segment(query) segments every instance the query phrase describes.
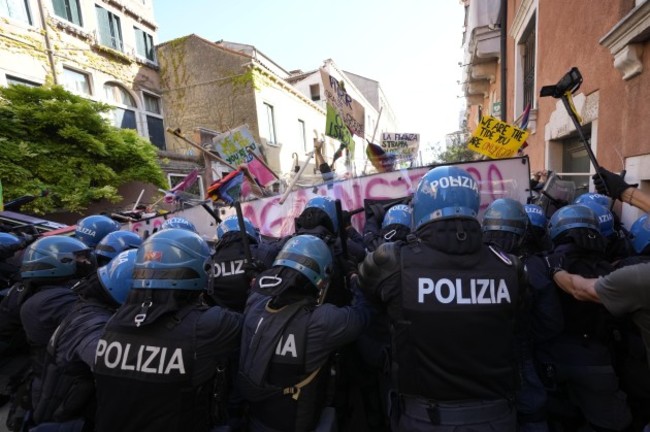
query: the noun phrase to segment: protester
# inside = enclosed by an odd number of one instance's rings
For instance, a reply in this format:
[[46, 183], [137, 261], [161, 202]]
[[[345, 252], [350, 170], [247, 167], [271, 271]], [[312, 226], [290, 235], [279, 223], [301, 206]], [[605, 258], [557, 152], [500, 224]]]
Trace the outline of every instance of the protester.
[[367, 257], [360, 268], [360, 284], [363, 291], [375, 301], [385, 304], [394, 327], [393, 359], [400, 399], [393, 407], [393, 414], [399, 405], [402, 409], [394, 430], [407, 431], [445, 431], [470, 428], [475, 431], [516, 431], [516, 412], [511, 402], [517, 389], [514, 333], [525, 310], [519, 292], [525, 281], [524, 267], [515, 256], [509, 255], [483, 244], [480, 224], [477, 219], [480, 201], [478, 184], [464, 169], [453, 166], [440, 166], [431, 170], [422, 177], [413, 198], [414, 238], [405, 244], [385, 243]]

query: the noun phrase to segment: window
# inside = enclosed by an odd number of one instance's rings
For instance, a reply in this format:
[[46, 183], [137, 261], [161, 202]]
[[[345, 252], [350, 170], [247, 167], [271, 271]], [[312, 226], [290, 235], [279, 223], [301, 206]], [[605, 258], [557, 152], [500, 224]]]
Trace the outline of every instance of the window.
[[304, 151], [308, 152], [307, 146], [306, 131], [305, 121], [299, 119], [298, 122], [298, 139], [300, 143], [302, 143]]
[[31, 25], [32, 23], [28, 5], [27, 0], [0, 0], [0, 15], [8, 17]]
[[96, 9], [98, 22], [99, 42], [103, 45], [119, 51], [123, 51], [123, 42], [120, 22], [120, 18], [116, 15], [101, 7], [96, 5]]
[[266, 116], [268, 131], [268, 143], [273, 144], [277, 144], [276, 137], [275, 129], [274, 112], [274, 108], [270, 104], [264, 103], [265, 108], [266, 112]]
[[52, 0], [55, 15], [68, 21], [79, 26], [83, 26], [83, 24], [79, 2], [79, 0]]
[[529, 103], [532, 108], [534, 105], [535, 90], [534, 86], [535, 72], [535, 50], [536, 34], [535, 29], [532, 25], [526, 32], [520, 42], [522, 46], [523, 86], [523, 106], [525, 110]]
[[63, 78], [64, 82], [63, 85], [67, 90], [77, 94], [86, 95], [92, 95], [89, 75], [85, 73], [63, 67]]
[[154, 49], [153, 36], [136, 27], [134, 27], [136, 42], [136, 52], [138, 56], [145, 58], [151, 62], [155, 62], [155, 53]]
[[165, 131], [162, 117], [160, 117], [161, 113], [161, 107], [160, 98], [156, 96], [147, 93], [143, 93], [144, 107], [145, 111], [147, 111], [146, 118], [148, 133], [150, 142], [160, 149], [164, 150], [166, 148], [165, 139]]
[[42, 85], [41, 84], [14, 76], [6, 75], [7, 86], [8, 85], [23, 85], [31, 87], [39, 87]]
[[310, 87], [311, 100], [314, 101], [320, 101], [320, 88], [319, 84], [311, 84]]
[[127, 90], [118, 84], [112, 83], [107, 83], [104, 85], [105, 97], [108, 102], [113, 105], [121, 105], [112, 109], [113, 119], [113, 125], [120, 128], [127, 129], [137, 129], [136, 112], [135, 110], [136, 106], [135, 100]]
[[[576, 196], [589, 191], [590, 171], [590, 160], [583, 143], [579, 137], [566, 139], [562, 144], [562, 172], [558, 173], [564, 180], [573, 181], [576, 189]], [[590, 142], [590, 136], [586, 133], [588, 142]]]

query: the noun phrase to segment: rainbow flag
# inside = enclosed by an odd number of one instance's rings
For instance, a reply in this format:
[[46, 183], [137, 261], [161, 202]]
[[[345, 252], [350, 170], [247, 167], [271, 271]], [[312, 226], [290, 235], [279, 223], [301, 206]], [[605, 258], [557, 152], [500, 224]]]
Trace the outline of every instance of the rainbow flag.
[[242, 185], [244, 179], [244, 175], [242, 171], [238, 169], [229, 173], [221, 179], [214, 182], [208, 187], [207, 193], [207, 197], [216, 202], [220, 200], [227, 204], [232, 204], [240, 198]]
[[366, 148], [366, 154], [369, 160], [373, 166], [377, 171], [382, 173], [385, 172], [392, 171], [394, 166], [395, 160], [395, 155], [387, 154], [379, 145], [369, 142]]

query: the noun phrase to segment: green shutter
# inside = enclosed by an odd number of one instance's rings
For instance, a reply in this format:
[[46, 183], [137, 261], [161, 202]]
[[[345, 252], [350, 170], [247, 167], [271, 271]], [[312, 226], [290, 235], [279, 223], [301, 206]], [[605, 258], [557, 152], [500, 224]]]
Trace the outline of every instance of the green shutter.
[[111, 38], [111, 31], [109, 22], [108, 11], [99, 6], [96, 6], [97, 17], [99, 34], [99, 40], [101, 44], [107, 46], [112, 47]]
[[65, 19], [68, 20], [67, 12], [66, 11], [65, 0], [52, 0], [54, 11], [57, 16]]
[[83, 26], [83, 23], [81, 15], [81, 11], [79, 5], [79, 0], [67, 0], [69, 1], [70, 13], [70, 21], [79, 26]]
[[153, 62], [154, 60], [155, 62], [155, 54], [153, 41], [153, 37], [149, 34], [145, 34], [147, 48], [146, 49], [147, 58]]
[[136, 43], [136, 51], [139, 56], [146, 57], [145, 34], [144, 32], [136, 27], [134, 27]]
[[110, 14], [112, 29], [112, 35], [114, 36], [112, 47], [120, 51], [123, 51], [123, 42], [120, 22], [120, 18], [116, 15], [111, 13]]

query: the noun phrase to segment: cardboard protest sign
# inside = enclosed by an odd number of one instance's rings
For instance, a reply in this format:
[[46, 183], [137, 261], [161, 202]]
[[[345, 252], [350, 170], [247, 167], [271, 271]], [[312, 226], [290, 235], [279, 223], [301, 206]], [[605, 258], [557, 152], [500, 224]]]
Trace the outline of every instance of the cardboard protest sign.
[[[322, 68], [320, 71], [323, 82], [324, 91], [328, 107], [331, 106], [351, 133], [364, 138], [365, 111], [363, 106], [349, 95], [345, 89], [342, 82], [338, 81]], [[326, 129], [329, 132], [329, 120]], [[331, 137], [338, 139], [336, 136]]]
[[409, 159], [413, 157], [417, 154], [419, 147], [419, 134], [409, 133], [382, 133], [381, 147], [387, 154], [391, 154], [400, 157]]
[[351, 154], [354, 154], [355, 142], [349, 130], [334, 107], [327, 103], [326, 126], [326, 135], [339, 140], [343, 146], [348, 148]]
[[514, 126], [490, 116], [483, 116], [478, 126], [470, 138], [468, 145], [469, 149], [493, 159], [507, 158], [515, 156], [517, 151], [527, 139], [529, 132]]

